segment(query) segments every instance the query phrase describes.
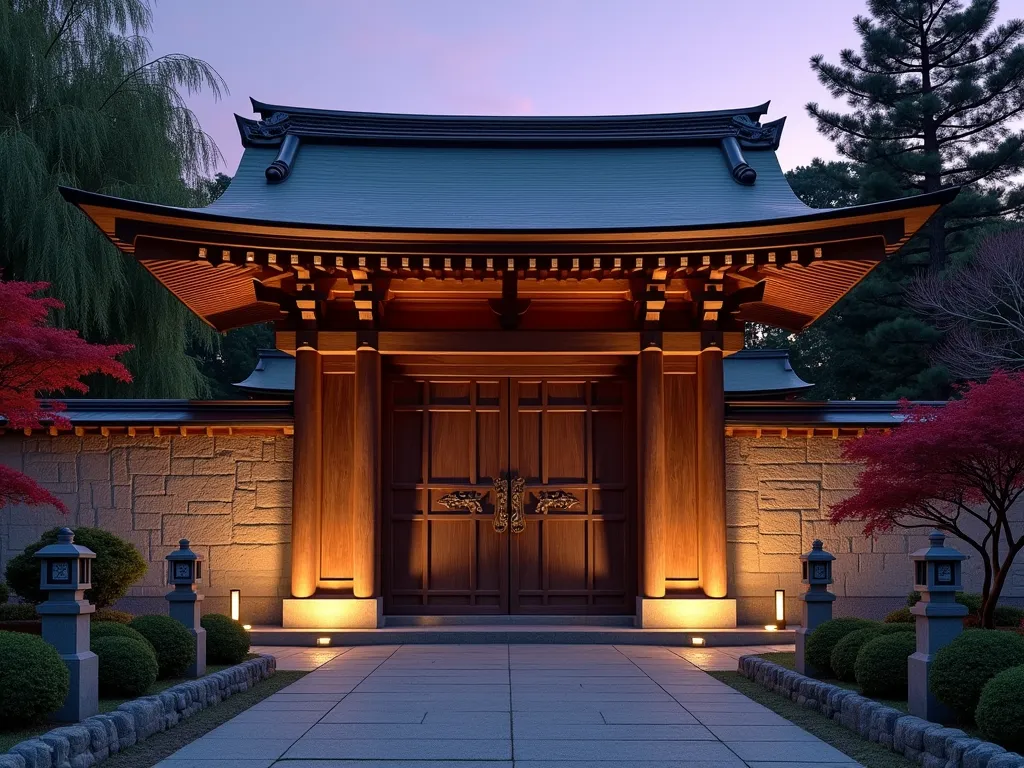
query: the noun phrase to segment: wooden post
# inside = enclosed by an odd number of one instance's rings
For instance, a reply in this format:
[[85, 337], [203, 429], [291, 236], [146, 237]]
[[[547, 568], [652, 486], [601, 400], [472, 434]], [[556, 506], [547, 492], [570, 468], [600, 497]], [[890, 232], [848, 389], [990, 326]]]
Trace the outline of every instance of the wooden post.
[[650, 345], [640, 353], [639, 369], [640, 391], [639, 403], [640, 417], [640, 474], [642, 485], [640, 517], [640, 535], [643, 559], [642, 574], [642, 596], [646, 598], [663, 598], [665, 594], [665, 572], [666, 496], [667, 478], [664, 413], [664, 373], [662, 348]]
[[697, 406], [698, 432], [698, 487], [701, 587], [708, 598], [726, 598], [728, 587], [726, 536], [725, 450], [725, 419], [723, 365], [722, 351], [717, 348], [706, 348], [699, 354], [697, 368], [698, 401]]
[[294, 598], [312, 597], [316, 591], [319, 572], [322, 464], [322, 358], [317, 350], [307, 346], [296, 349], [296, 363], [294, 409], [294, 451], [291, 560], [291, 593]]
[[379, 486], [379, 441], [381, 366], [379, 352], [370, 345], [357, 347], [355, 365], [354, 467], [352, 497], [353, 564], [353, 593], [356, 598], [378, 597], [377, 572], [377, 554], [379, 547], [379, 518], [378, 512]]

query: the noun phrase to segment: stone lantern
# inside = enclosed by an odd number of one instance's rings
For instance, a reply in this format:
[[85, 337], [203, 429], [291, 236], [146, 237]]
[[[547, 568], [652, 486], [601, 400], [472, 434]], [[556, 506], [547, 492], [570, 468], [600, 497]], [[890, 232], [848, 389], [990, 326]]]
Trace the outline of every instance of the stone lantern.
[[192, 634], [195, 640], [196, 651], [195, 660], [185, 673], [189, 677], [200, 677], [206, 673], [206, 633], [201, 624], [201, 610], [200, 606], [203, 596], [197, 592], [196, 585], [202, 578], [203, 558], [191, 550], [187, 539], [180, 539], [179, 548], [165, 557], [168, 562], [168, 583], [175, 588], [165, 596], [169, 604], [169, 615], [184, 625]]
[[801, 627], [796, 630], [796, 666], [799, 673], [812, 677], [818, 672], [805, 660], [805, 648], [807, 636], [819, 625], [832, 618], [832, 605], [837, 596], [828, 591], [828, 585], [833, 584], [832, 571], [832, 564], [836, 557], [824, 550], [822, 541], [816, 539], [812, 545], [812, 550], [800, 556], [803, 583], [808, 585], [808, 590], [800, 597], [803, 602]]
[[74, 544], [74, 532], [66, 527], [58, 531], [57, 542], [39, 549], [34, 556], [41, 561], [40, 589], [48, 593], [48, 599], [36, 608], [42, 618], [42, 638], [57, 650], [70, 673], [70, 685], [68, 695], [62, 707], [49, 717], [58, 722], [75, 723], [98, 713], [98, 658], [90, 649], [90, 616], [96, 608], [84, 598], [84, 592], [92, 587], [91, 579], [92, 561], [97, 555], [86, 547]]
[[935, 722], [951, 722], [956, 714], [940, 702], [928, 690], [929, 667], [936, 653], [961, 633], [963, 618], [968, 612], [967, 607], [956, 602], [956, 593], [962, 590], [962, 563], [967, 557], [955, 548], [944, 546], [945, 534], [934, 530], [929, 536], [929, 547], [913, 553], [915, 590], [921, 593], [921, 600], [910, 609], [916, 620], [916, 652], [908, 658], [908, 703], [911, 714]]

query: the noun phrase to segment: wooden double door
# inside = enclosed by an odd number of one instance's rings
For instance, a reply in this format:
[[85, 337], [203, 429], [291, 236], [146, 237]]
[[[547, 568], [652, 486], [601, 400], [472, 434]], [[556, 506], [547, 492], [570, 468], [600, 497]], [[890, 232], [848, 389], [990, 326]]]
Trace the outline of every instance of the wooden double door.
[[617, 614], [634, 612], [636, 573], [635, 515], [634, 382], [628, 378], [530, 380], [513, 378], [439, 379], [393, 376], [385, 378], [382, 566], [386, 614]]

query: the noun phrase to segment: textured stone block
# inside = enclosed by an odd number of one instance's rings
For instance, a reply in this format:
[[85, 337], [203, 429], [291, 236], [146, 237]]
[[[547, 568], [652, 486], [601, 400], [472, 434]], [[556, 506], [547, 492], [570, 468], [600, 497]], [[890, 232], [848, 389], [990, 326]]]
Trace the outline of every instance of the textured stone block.
[[289, 556], [288, 545], [284, 544], [256, 545], [235, 544], [227, 546], [211, 546], [209, 558], [211, 568], [217, 568], [223, 570], [281, 572], [290, 561]]
[[851, 490], [856, 488], [856, 481], [860, 473], [860, 467], [857, 465], [822, 465], [822, 488], [830, 490]]
[[781, 464], [759, 465], [755, 467], [759, 480], [804, 481], [812, 481], [819, 482], [821, 478], [821, 466], [816, 464], [793, 463], [789, 464]]
[[756, 469], [749, 465], [727, 465], [725, 474], [726, 480], [726, 487], [728, 491], [756, 491], [758, 488], [758, 478]]
[[727, 542], [742, 543], [750, 543], [757, 544], [760, 538], [758, 527], [756, 526], [729, 526], [727, 529]]
[[193, 472], [197, 475], [234, 475], [236, 462], [235, 458], [230, 455], [221, 455], [208, 458], [198, 458], [193, 460], [194, 467]]
[[191, 458], [177, 458], [171, 457], [170, 474], [176, 476], [186, 476], [194, 474], [196, 460]]
[[233, 454], [238, 459], [247, 458], [253, 460], [262, 460], [262, 441], [259, 437], [236, 436], [216, 436], [215, 441], [215, 452], [219, 454], [225, 452]]
[[1024, 757], [1014, 752], [1006, 752], [992, 756], [987, 765], [987, 768], [1024, 768]]
[[[765, 573], [774, 573], [779, 574], [800, 572], [800, 562], [798, 558], [800, 537], [771, 537], [775, 538], [796, 539], [797, 544], [784, 542], [769, 545], [775, 548], [792, 548], [796, 546], [797, 553], [781, 554], [771, 554], [760, 552], [758, 558], [758, 571]], [[770, 537], [761, 537], [763, 540]]]
[[759, 517], [759, 531], [764, 534], [800, 534], [802, 526], [801, 512], [793, 510], [763, 510]]
[[197, 515], [230, 515], [232, 512], [232, 505], [230, 502], [216, 501], [190, 501], [187, 505], [188, 514]]
[[980, 742], [965, 752], [961, 760], [962, 768], [988, 768], [989, 763], [993, 758], [1006, 752], [1005, 749], [989, 742]]
[[162, 545], [172, 545], [182, 538], [187, 539], [193, 544], [227, 544], [231, 542], [232, 526], [230, 516], [222, 515], [165, 515], [163, 519], [163, 526]]
[[168, 447], [156, 448], [143, 448], [135, 444], [128, 448], [128, 471], [130, 475], [166, 475], [170, 469], [170, 451]]
[[929, 731], [943, 728], [939, 725], [913, 716], [908, 715], [897, 720], [894, 732], [894, 751], [905, 753], [908, 748], [919, 751], [924, 751], [924, 736]]
[[11, 753], [6, 754], [0, 754], [0, 768], [26, 768], [26, 763], [25, 759], [22, 755]]
[[291, 538], [291, 525], [283, 525], [259, 524], [261, 525], [234, 525], [232, 529], [232, 540], [239, 543], [252, 544], [272, 544], [290, 542]]
[[[759, 545], [759, 552], [761, 556], [781, 554], [793, 555], [795, 560], [801, 553], [802, 538], [798, 535], [778, 534], [767, 535], [762, 532]], [[799, 562], [797, 559], [795, 567], [799, 567]]]
[[292, 484], [290, 481], [286, 482], [274, 481], [266, 481], [262, 482], [257, 482], [256, 491], [256, 507], [283, 507], [290, 506], [292, 497]]
[[756, 492], [742, 491], [728, 491], [726, 495], [726, 515], [727, 525], [734, 526], [757, 526], [759, 519], [758, 498]]
[[794, 510], [805, 509], [818, 509], [820, 504], [819, 487], [817, 483], [812, 481], [762, 481], [758, 485], [758, 506], [761, 511], [776, 509]]
[[165, 474], [157, 474], [153, 475], [134, 475], [131, 480], [133, 496], [143, 496], [166, 495], [166, 482], [167, 478]]
[[292, 468], [291, 464], [280, 463], [276, 462], [262, 462], [251, 465], [251, 474], [252, 480], [258, 481], [273, 480], [284, 480], [291, 481], [292, 477]]
[[79, 475], [82, 480], [102, 480], [109, 481], [111, 477], [111, 465], [110, 456], [106, 454], [84, 454], [79, 457]]
[[293, 438], [282, 436], [274, 437], [274, 460], [280, 462], [286, 462], [290, 464], [293, 462]]
[[220, 501], [231, 502], [234, 491], [234, 475], [213, 475], [211, 476], [169, 477], [166, 484], [167, 493], [176, 497], [182, 502], [187, 501]]
[[209, 457], [214, 455], [214, 438], [205, 436], [176, 436], [171, 438], [171, 452], [173, 457], [180, 458], [186, 458]]
[[842, 453], [845, 445], [849, 443], [850, 439], [833, 439], [829, 437], [816, 437], [807, 439], [807, 461], [823, 463], [845, 463]]

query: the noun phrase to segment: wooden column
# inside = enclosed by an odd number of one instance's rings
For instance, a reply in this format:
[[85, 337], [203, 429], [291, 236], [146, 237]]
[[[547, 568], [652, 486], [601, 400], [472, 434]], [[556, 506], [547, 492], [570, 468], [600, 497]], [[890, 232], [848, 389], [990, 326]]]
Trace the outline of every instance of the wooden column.
[[641, 503], [639, 519], [643, 561], [641, 582], [642, 596], [648, 598], [661, 598], [665, 596], [665, 572], [666, 496], [667, 477], [664, 410], [664, 370], [662, 348], [650, 345], [640, 353], [639, 368], [639, 421], [640, 431], [639, 452], [641, 487]]
[[380, 353], [369, 345], [358, 347], [355, 360], [354, 435], [354, 465], [352, 495], [353, 569], [353, 595], [358, 598], [370, 598], [379, 596], [377, 573], [377, 555], [379, 548], [379, 470], [380, 460], [379, 441], [381, 369]]
[[697, 383], [698, 393], [697, 412], [698, 428], [697, 443], [698, 495], [700, 550], [700, 573], [701, 587], [707, 596], [713, 598], [726, 598], [728, 587], [726, 541], [725, 446], [725, 420], [723, 362], [722, 350], [708, 347], [699, 354], [697, 368]]
[[294, 399], [294, 449], [291, 560], [291, 595], [296, 598], [312, 597], [316, 591], [319, 571], [322, 467], [322, 359], [318, 350], [304, 345], [296, 350], [296, 365]]

